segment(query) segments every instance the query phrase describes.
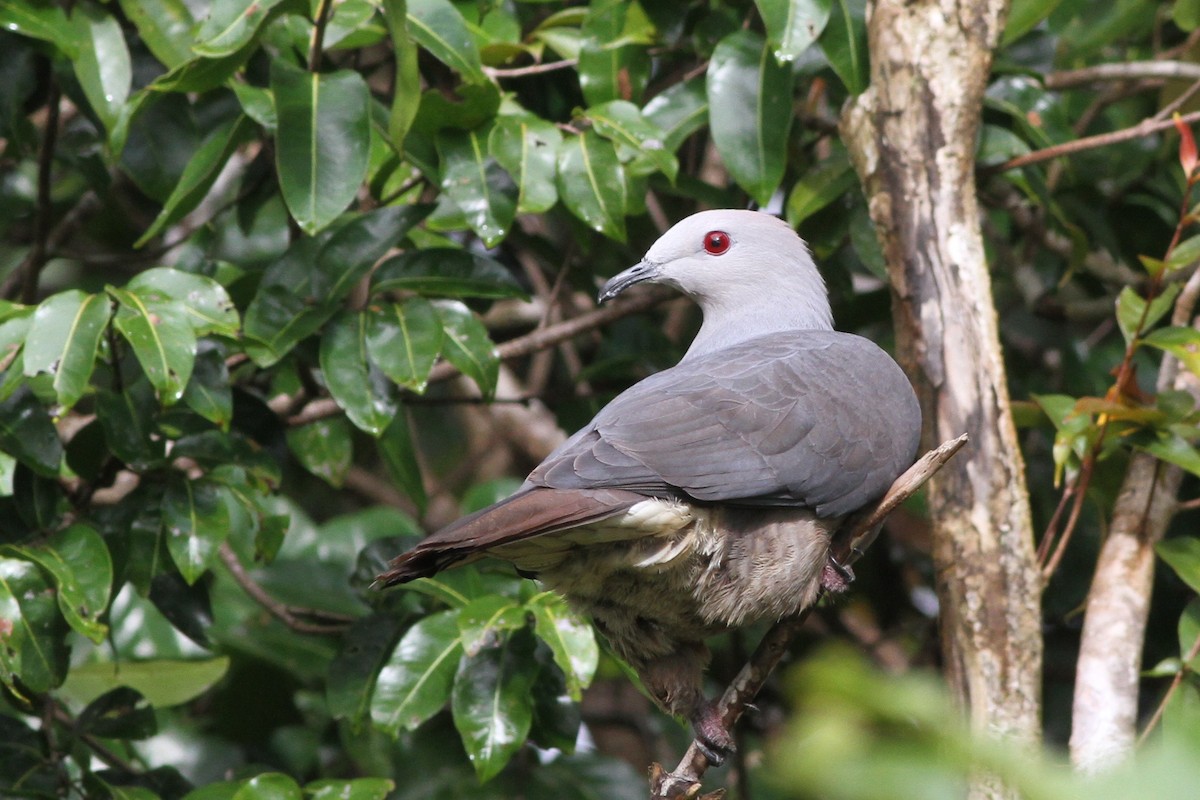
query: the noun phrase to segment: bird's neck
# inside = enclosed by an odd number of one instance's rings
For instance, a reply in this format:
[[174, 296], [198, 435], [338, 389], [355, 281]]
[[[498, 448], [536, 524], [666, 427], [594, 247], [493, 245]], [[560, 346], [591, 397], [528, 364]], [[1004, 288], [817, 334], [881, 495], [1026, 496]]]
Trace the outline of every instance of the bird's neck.
[[789, 291], [783, 288], [757, 296], [717, 298], [696, 298], [703, 312], [703, 323], [684, 358], [692, 358], [719, 350], [768, 334], [795, 331], [833, 329], [831, 309], [823, 286], [818, 290]]

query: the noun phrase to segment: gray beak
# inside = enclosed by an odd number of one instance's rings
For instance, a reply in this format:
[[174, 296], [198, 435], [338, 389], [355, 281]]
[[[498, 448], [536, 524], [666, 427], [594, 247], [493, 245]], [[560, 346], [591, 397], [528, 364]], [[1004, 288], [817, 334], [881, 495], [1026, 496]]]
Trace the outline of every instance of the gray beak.
[[658, 275], [658, 265], [645, 261], [643, 261], [619, 273], [604, 284], [599, 293], [598, 300], [602, 303], [614, 298], [630, 286], [641, 282], [655, 280]]

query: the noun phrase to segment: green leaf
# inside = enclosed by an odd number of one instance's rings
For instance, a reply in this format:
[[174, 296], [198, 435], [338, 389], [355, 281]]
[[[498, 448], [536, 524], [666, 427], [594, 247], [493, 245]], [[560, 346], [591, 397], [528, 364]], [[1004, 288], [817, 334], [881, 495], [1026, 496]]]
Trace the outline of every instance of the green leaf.
[[276, 166], [282, 192], [290, 212], [302, 229], [311, 235], [325, 228], [345, 210], [354, 199], [367, 172], [370, 139], [369, 94], [365, 81], [358, 72], [347, 70], [319, 74], [301, 70], [277, 58], [271, 65], [271, 87], [275, 100], [278, 123]]
[[408, 496], [414, 503], [420, 513], [424, 513], [428, 503], [420, 468], [406, 414], [398, 414], [381, 437], [378, 444], [380, 454], [392, 479]]
[[119, 0], [120, 7], [125, 15], [135, 26], [141, 39], [154, 56], [170, 70], [192, 58], [191, 46], [193, 39], [191, 32], [195, 22], [184, 0]]
[[377, 677], [385, 666], [397, 644], [403, 631], [403, 621], [398, 615], [390, 613], [378, 613], [356, 621], [342, 637], [341, 647], [331, 663], [325, 688], [328, 713], [336, 719], [347, 719], [355, 730], [370, 717], [372, 697], [375, 691]]
[[1194, 446], [1178, 434], [1170, 431], [1161, 431], [1156, 438], [1147, 443], [1134, 443], [1137, 447], [1166, 462], [1180, 467], [1195, 475], [1200, 476], [1200, 454]]
[[147, 87], [149, 91], [160, 92], [192, 92], [199, 93], [208, 92], [224, 85], [241, 69], [253, 54], [261, 51], [257, 40], [252, 40], [241, 49], [230, 55], [219, 58], [210, 58], [196, 57], [177, 65], [156, 79]]
[[665, 144], [665, 133], [654, 124], [646, 120], [636, 106], [626, 101], [611, 101], [588, 109], [586, 115], [592, 121], [595, 131], [600, 135], [611, 140], [620, 147], [627, 148], [640, 155], [673, 183], [678, 173], [678, 161]]
[[566, 678], [567, 690], [572, 699], [580, 701], [583, 690], [590, 684], [598, 665], [599, 649], [592, 626], [573, 612], [561, 597], [548, 591], [532, 599], [527, 605], [534, 617], [536, 634], [550, 649], [556, 663]]
[[538, 671], [534, 655], [534, 639], [528, 631], [520, 631], [504, 638], [498, 646], [485, 649], [474, 657], [464, 657], [455, 676], [451, 702], [453, 718], [479, 779], [484, 782], [495, 776], [523, 744], [531, 726], [533, 707], [532, 688]]
[[413, 625], [402, 637], [378, 675], [371, 703], [371, 716], [376, 725], [394, 736], [402, 729], [412, 730], [441, 710], [451, 696], [451, 687], [462, 652], [456, 611], [450, 610], [431, 615]]
[[392, 380], [401, 386], [423, 394], [429, 374], [443, 347], [443, 335], [440, 318], [430, 302], [422, 297], [410, 297], [402, 302], [372, 307], [367, 311], [366, 346], [371, 362], [377, 366]]
[[69, 22], [62, 8], [54, 4], [38, 5], [28, 2], [7, 2], [0, 5], [0, 27], [18, 34], [54, 44], [69, 58], [78, 57], [78, 43], [72, 26]]
[[791, 62], [804, 53], [820, 36], [829, 20], [833, 0], [754, 0], [766, 27], [770, 45], [775, 48], [774, 55], [778, 62]]
[[349, 780], [341, 779], [325, 779], [308, 783], [303, 789], [308, 800], [385, 800], [395, 787], [394, 781], [383, 778], [358, 778]]
[[859, 94], [869, 86], [869, 57], [865, 16], [865, 0], [834, 0], [830, 18], [818, 42], [832, 68], [851, 94]]
[[519, 213], [544, 213], [554, 206], [558, 199], [554, 181], [557, 156], [562, 140], [562, 134], [553, 124], [533, 115], [500, 115], [492, 127], [488, 139], [488, 151], [516, 182], [518, 188], [517, 209]]
[[180, 400], [190, 378], [197, 350], [197, 342], [186, 305], [177, 301], [155, 302], [134, 292], [109, 286], [106, 290], [120, 303], [115, 318], [115, 327], [129, 343], [151, 385], [157, 390], [164, 405], [171, 405]]
[[203, 57], [222, 57], [236, 52], [252, 41], [271, 10], [283, 0], [215, 0], [210, 7], [208, 16], [195, 34], [195, 42], [192, 47], [193, 52]]
[[500, 595], [486, 595], [474, 600], [459, 611], [458, 622], [463, 649], [467, 658], [474, 658], [482, 649], [498, 647], [510, 631], [526, 627], [526, 609], [514, 600]]
[[320, 420], [299, 427], [289, 428], [286, 437], [290, 450], [304, 468], [336, 488], [342, 486], [352, 461], [352, 445], [351, 430], [345, 419], [340, 417]]
[[73, 630], [98, 643], [104, 640], [109, 628], [99, 620], [107, 611], [110, 589], [113, 578], [113, 564], [107, 547], [98, 533], [87, 524], [77, 523], [54, 534], [44, 542], [37, 545], [3, 546], [0, 550], [8, 555], [26, 559], [40, 565], [53, 577], [57, 590], [57, 600], [61, 613]]
[[819, 163], [816, 168], [806, 172], [794, 186], [788, 198], [786, 209], [788, 223], [796, 228], [803, 221], [827, 206], [857, 185], [857, 176], [844, 150], [839, 149], [829, 158]]
[[218, 127], [207, 136], [189, 161], [178, 184], [151, 225], [135, 243], [134, 247], [141, 247], [168, 226], [173, 224], [193, 210], [208, 193], [232, 153], [253, 134], [254, 124], [244, 115], [239, 116]]
[[278, 773], [264, 773], [249, 779], [243, 783], [233, 796], [233, 800], [303, 800], [303, 794], [301, 788], [291, 777]]
[[393, 99], [388, 122], [388, 134], [392, 144], [398, 153], [404, 153], [404, 142], [420, 107], [421, 87], [418, 65], [419, 48], [408, 32], [406, 0], [383, 0], [383, 8], [393, 46], [393, 53], [396, 66], [396, 73], [392, 89]]
[[206, 480], [177, 479], [168, 484], [163, 500], [162, 511], [162, 523], [168, 551], [187, 584], [194, 584], [214, 562], [220, 546], [228, 536], [232, 525], [231, 494], [227, 488]]
[[222, 352], [207, 342], [201, 342], [198, 347], [198, 351], [191, 376], [183, 394], [182, 401], [191, 409], [223, 430], [228, 430], [233, 417], [233, 403], [229, 372]]
[[46, 410], [27, 386], [23, 386], [0, 402], [0, 450], [21, 462], [38, 474], [46, 477], [57, 478], [63, 455], [63, 447], [54, 424]]
[[589, 131], [579, 135], [567, 137], [558, 151], [557, 192], [569, 210], [594, 230], [621, 242], [625, 241], [626, 180], [624, 171], [612, 143], [593, 132]]
[[582, 38], [578, 69], [580, 86], [587, 104], [591, 106], [614, 100], [638, 100], [649, 75], [650, 60], [645, 47], [632, 43], [649, 44], [652, 29], [639, 6], [624, 0], [596, 0], [588, 5], [588, 13], [580, 29]]
[[1041, 21], [1049, 16], [1062, 0], [1012, 0], [1001, 42], [1001, 47], [1005, 47], [1019, 39], [1038, 25]]
[[483, 72], [476, 45], [461, 14], [449, 0], [409, 0], [407, 24], [409, 35], [432, 55], [447, 66], [456, 71], [469, 83], [484, 83], [486, 78]]
[[675, 84], [653, 98], [643, 109], [644, 117], [664, 131], [664, 144], [667, 150], [673, 153], [679, 149], [687, 138], [705, 125], [708, 118], [708, 104], [705, 78], [697, 77], [690, 80]]
[[334, 399], [356, 427], [376, 437], [380, 436], [396, 414], [398, 407], [394, 392], [384, 373], [368, 360], [366, 341], [367, 329], [367, 314], [344, 312], [333, 319], [326, 327], [321, 340], [319, 358], [325, 384]]
[[169, 268], [154, 268], [138, 274], [124, 288], [140, 296], [150, 305], [177, 301], [182, 304], [197, 336], [214, 334], [235, 338], [239, 335], [239, 320], [236, 308], [224, 287], [214, 280], [206, 276]]
[[437, 134], [436, 146], [441, 164], [441, 187], [446, 196], [464, 213], [468, 224], [489, 248], [496, 246], [509, 232], [516, 214], [518, 191], [513, 179], [497, 161], [487, 153], [487, 132], [446, 129]]
[[76, 76], [90, 105], [109, 132], [116, 128], [128, 98], [132, 82], [132, 69], [130, 55], [119, 21], [100, 6], [87, 1], [76, 4], [71, 19], [71, 34], [78, 47], [78, 54], [72, 61]]
[[1157, 554], [1168, 564], [1181, 580], [1189, 586], [1194, 592], [1200, 592], [1200, 539], [1195, 536], [1177, 536], [1158, 543], [1155, 547]]
[[476, 383], [485, 399], [493, 396], [499, 372], [499, 354], [484, 325], [465, 305], [457, 301], [438, 301], [435, 305], [443, 328], [444, 338], [442, 349], [443, 357]]
[[153, 389], [147, 380], [140, 379], [120, 393], [101, 389], [96, 395], [97, 413], [109, 448], [119, 459], [136, 468], [144, 468], [161, 459], [164, 454], [165, 442], [156, 429], [158, 406]]
[[1152, 331], [1141, 339], [1141, 343], [1153, 346], [1171, 353], [1193, 374], [1200, 375], [1200, 331], [1189, 327], [1164, 327]]
[[1200, 236], [1193, 236], [1184, 240], [1171, 250], [1170, 256], [1166, 263], [1167, 270], [1175, 270], [1190, 267], [1200, 258]]
[[77, 718], [77, 727], [80, 732], [101, 738], [139, 740], [148, 738], [157, 732], [156, 718], [153, 710], [141, 693], [132, 688], [123, 686], [112, 689], [90, 702]]
[[88, 294], [78, 290], [71, 290], [53, 295], [42, 302], [34, 313], [26, 339], [24, 355], [24, 374], [31, 377], [43, 371], [53, 376], [53, 386], [64, 411], [70, 409], [86, 392], [94, 367], [98, 347], [111, 313], [111, 302], [106, 295]]
[[67, 626], [60, 613], [53, 589], [38, 566], [30, 561], [0, 556], [0, 628], [5, 632], [3, 644], [0, 648], [0, 682], [13, 689], [13, 677], [19, 677], [23, 685], [33, 692], [46, 692], [60, 685], [67, 671], [69, 651], [65, 641]]
[[435, 247], [409, 251], [383, 261], [372, 277], [372, 294], [401, 290], [416, 292], [425, 295], [452, 297], [479, 297], [486, 298], [527, 297], [520, 284], [502, 264], [486, 255], [462, 250]]
[[767, 205], [782, 179], [786, 162], [786, 148], [793, 115], [791, 102], [793, 79], [790, 67], [781, 67], [770, 54], [770, 49], [759, 35], [750, 31], [738, 31], [727, 36], [718, 43], [708, 67], [707, 87], [710, 127], [714, 143], [732, 177], [761, 207]]
[[[1185, 607], [1180, 617], [1178, 628], [1178, 637], [1181, 656], [1186, 656], [1200, 639], [1200, 597], [1193, 597]], [[1200, 654], [1189, 663], [1189, 668], [1194, 672], [1200, 665]]]
[[1127, 343], [1131, 342], [1136, 337], [1150, 330], [1171, 308], [1181, 289], [1178, 284], [1168, 284], [1149, 304], [1130, 286], [1124, 287], [1118, 296], [1116, 307], [1117, 321]]

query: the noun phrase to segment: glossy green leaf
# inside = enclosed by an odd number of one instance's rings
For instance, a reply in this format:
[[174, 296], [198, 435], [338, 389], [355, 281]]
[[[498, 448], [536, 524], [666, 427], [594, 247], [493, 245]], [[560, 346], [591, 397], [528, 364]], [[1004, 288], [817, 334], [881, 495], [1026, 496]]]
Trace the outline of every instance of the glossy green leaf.
[[132, 348], [145, 374], [165, 405], [171, 405], [180, 399], [190, 378], [197, 350], [197, 343], [187, 307], [179, 301], [153, 302], [132, 291], [108, 286], [108, 292], [120, 303], [115, 318], [115, 326]]
[[626, 101], [612, 101], [588, 108], [587, 115], [598, 134], [640, 155], [673, 183], [678, 173], [678, 162], [674, 155], [666, 148], [665, 133], [653, 123], [646, 120], [636, 106]]
[[206, 276], [169, 268], [154, 268], [137, 274], [124, 288], [136, 294], [152, 307], [156, 304], [177, 301], [182, 303], [197, 337], [212, 334], [236, 338], [239, 332], [239, 320], [236, 308], [224, 287], [214, 280]]
[[1200, 258], [1200, 235], [1187, 238], [1183, 240], [1171, 250], [1170, 256], [1166, 263], [1166, 267], [1171, 270], [1175, 270], [1193, 266]]
[[122, 686], [113, 689], [94, 699], [78, 716], [77, 723], [79, 732], [102, 738], [115, 738], [137, 740], [148, 738], [157, 732], [157, 725], [153, 709], [141, 693], [130, 687]]
[[214, 0], [209, 10], [209, 14], [195, 34], [195, 43], [192, 48], [196, 54], [206, 57], [220, 57], [232, 54], [251, 42], [270, 11], [283, 0]]
[[464, 657], [455, 676], [451, 702], [453, 718], [479, 779], [485, 781], [495, 776], [524, 743], [532, 722], [532, 687], [538, 671], [535, 662], [533, 637], [526, 631], [507, 636], [496, 646], [482, 650], [475, 657]]
[[295, 780], [288, 776], [280, 773], [264, 773], [253, 777], [245, 781], [233, 795], [233, 800], [303, 800], [303, 792]]
[[617, 0], [597, 0], [588, 6], [588, 13], [580, 29], [582, 38], [578, 64], [580, 86], [587, 104], [591, 106], [614, 100], [638, 101], [649, 74], [649, 57], [644, 46], [650, 42], [651, 28], [638, 4]]
[[72, 26], [69, 22], [62, 8], [53, 4], [40, 5], [28, 2], [7, 2], [0, 5], [0, 27], [18, 34], [54, 44], [69, 57], [76, 57], [78, 53], [78, 43]]
[[192, 373], [183, 395], [182, 400], [188, 407], [223, 430], [228, 429], [233, 417], [233, 403], [229, 372], [225, 358], [219, 349], [209, 346], [207, 342], [200, 342]]
[[240, 116], [220, 126], [207, 135], [199, 148], [189, 161], [178, 184], [151, 225], [135, 243], [135, 247], [141, 247], [168, 226], [173, 224], [194, 209], [206, 195], [234, 151], [249, 138], [253, 130], [253, 124], [246, 116]]
[[287, 440], [290, 450], [303, 467], [336, 488], [342, 486], [352, 461], [352, 433], [349, 425], [343, 417], [319, 420], [299, 427], [290, 428], [287, 432]]
[[851, 94], [859, 94], [867, 88], [870, 79], [865, 14], [865, 0], [832, 0], [832, 12], [825, 29], [818, 42], [832, 68]]
[[409, 251], [385, 260], [372, 275], [372, 294], [402, 290], [433, 296], [498, 298], [527, 296], [519, 283], [503, 265], [488, 256], [463, 250], [435, 247]]
[[1134, 445], [1165, 462], [1175, 465], [1195, 475], [1200, 476], [1200, 454], [1195, 446], [1178, 434], [1170, 431], [1163, 431], [1154, 439], [1147, 443]]
[[527, 604], [534, 617], [536, 634], [549, 647], [555, 662], [564, 674], [568, 693], [573, 700], [580, 701], [583, 690], [590, 684], [598, 665], [599, 649], [592, 626], [572, 611], [560, 596], [547, 592], [537, 596]]
[[1189, 327], [1164, 327], [1153, 331], [1141, 339], [1142, 343], [1156, 347], [1172, 354], [1193, 374], [1200, 375], [1200, 331]]
[[486, 80], [479, 57], [477, 47], [461, 14], [449, 0], [407, 0], [407, 27], [410, 36], [432, 55], [447, 66], [461, 74], [464, 80], [470, 83], [482, 83]]
[[402, 729], [412, 730], [441, 710], [450, 698], [452, 685], [462, 652], [456, 611], [444, 611], [425, 618], [413, 625], [400, 640], [379, 673], [371, 703], [371, 716], [376, 725], [394, 736]]
[[782, 180], [786, 161], [787, 140], [793, 115], [791, 102], [793, 79], [790, 67], [782, 67], [776, 62], [764, 40], [752, 31], [738, 31], [725, 37], [717, 46], [708, 67], [707, 86], [710, 125], [713, 141], [732, 177], [759, 205], [766, 206]]
[[388, 121], [388, 134], [394, 148], [400, 153], [404, 153], [404, 142], [420, 107], [421, 95], [421, 85], [418, 64], [419, 47], [409, 34], [407, 18], [407, 0], [383, 0], [383, 9], [393, 47], [396, 70], [392, 94], [393, 98]]
[[116, 127], [128, 98], [132, 82], [132, 68], [130, 55], [119, 21], [102, 7], [86, 0], [75, 5], [71, 19], [71, 33], [78, 46], [78, 54], [72, 62], [76, 76], [90, 105], [110, 133]]
[[1124, 287], [1117, 297], [1116, 314], [1118, 324], [1128, 344], [1138, 335], [1150, 330], [1172, 307], [1181, 287], [1176, 284], [1168, 284], [1163, 291], [1147, 304], [1146, 300], [1138, 294], [1136, 290], [1129, 286]]
[[[1012, 0], [1001, 41], [1001, 46], [1006, 47], [1034, 29], [1039, 23], [1050, 15], [1062, 0]], [[1184, 4], [1177, 3], [1176, 8]]]
[[766, 27], [769, 41], [774, 50], [774, 56], [780, 62], [791, 62], [805, 52], [820, 36], [829, 20], [833, 0], [754, 0]]
[[70, 290], [53, 295], [42, 302], [34, 313], [26, 340], [23, 360], [25, 375], [30, 376], [43, 372], [53, 375], [53, 385], [59, 402], [65, 410], [71, 408], [86, 392], [95, 364], [98, 347], [111, 313], [111, 300], [104, 294], [88, 294], [78, 290]]
[[392, 654], [404, 630], [402, 621], [396, 614], [380, 613], [356, 621], [342, 638], [342, 645], [329, 667], [325, 690], [328, 711], [334, 718], [347, 720], [356, 728], [370, 717], [372, 697], [375, 691], [376, 679]]
[[440, 318], [431, 303], [423, 297], [410, 297], [402, 302], [370, 307], [367, 313], [366, 347], [370, 360], [398, 385], [419, 393], [424, 392], [429, 374], [443, 347], [443, 335]]
[[687, 81], [675, 84], [653, 98], [643, 109], [644, 117], [664, 132], [664, 146], [672, 153], [676, 152], [686, 139], [706, 124], [708, 119], [708, 103], [705, 80], [702, 76]]
[[63, 455], [62, 443], [50, 415], [29, 389], [25, 385], [0, 402], [0, 450], [12, 456], [38, 474], [53, 478], [57, 478]]
[[308, 800], [385, 800], [396, 786], [392, 780], [381, 778], [358, 778], [349, 780], [339, 779], [325, 779], [308, 783], [304, 787], [305, 795]]
[[184, 579], [190, 584], [195, 583], [214, 563], [220, 546], [228, 537], [231, 527], [231, 499], [228, 489], [206, 480], [177, 479], [168, 484], [162, 503], [162, 522], [168, 551]]
[[60, 610], [70, 627], [98, 644], [103, 641], [109, 628], [99, 620], [107, 611], [109, 594], [113, 578], [113, 564], [107, 547], [98, 533], [87, 524], [77, 523], [54, 534], [42, 543], [35, 545], [5, 546], [1, 549], [9, 556], [24, 558], [41, 566], [52, 576], [57, 590], [57, 598]]
[[465, 305], [457, 301], [438, 301], [435, 305], [443, 328], [444, 338], [442, 349], [443, 357], [476, 383], [485, 399], [492, 397], [495, 391], [499, 370], [499, 354], [484, 325]]
[[226, 84], [245, 64], [254, 53], [261, 51], [257, 40], [253, 40], [233, 54], [219, 58], [195, 57], [176, 66], [154, 80], [148, 88], [152, 91], [171, 92], [207, 92]]
[[392, 479], [397, 485], [416, 505], [419, 512], [424, 513], [428, 501], [407, 414], [398, 413], [380, 438], [378, 444], [379, 452]]
[[625, 241], [626, 184], [624, 171], [612, 143], [592, 131], [565, 138], [559, 150], [557, 181], [558, 193], [569, 210], [594, 230], [619, 241]]
[[130, 465], [140, 468], [148, 466], [163, 457], [166, 443], [155, 428], [158, 404], [153, 388], [144, 377], [120, 392], [105, 390], [98, 391], [96, 395], [98, 418], [103, 429], [107, 445], [118, 458]]
[[1200, 539], [1192, 535], [1184, 535], [1170, 538], [1160, 542], [1155, 546], [1156, 552], [1172, 569], [1180, 579], [1196, 592], [1200, 592]]
[[282, 192], [290, 212], [302, 229], [311, 235], [325, 228], [346, 209], [355, 197], [367, 172], [370, 134], [369, 91], [360, 73], [346, 70], [329, 73], [310, 73], [276, 58], [271, 65], [271, 88], [275, 98], [278, 126], [276, 149], [276, 166]]
[[5, 632], [3, 645], [0, 649], [0, 683], [13, 688], [13, 677], [19, 677], [23, 685], [34, 692], [46, 692], [60, 685], [67, 671], [69, 651], [65, 641], [67, 627], [60, 613], [53, 589], [38, 565], [26, 560], [0, 556], [0, 628]]
[[459, 611], [458, 622], [463, 649], [467, 658], [474, 658], [484, 649], [500, 646], [509, 632], [525, 627], [527, 614], [525, 608], [515, 600], [501, 595], [484, 595], [472, 601]]
[[170, 70], [192, 58], [192, 28], [195, 22], [185, 0], [119, 0], [120, 7], [125, 15], [135, 26], [141, 39], [154, 56]]
[[489, 153], [486, 131], [462, 131], [447, 129], [438, 134], [436, 143], [441, 169], [441, 187], [446, 196], [462, 211], [468, 224], [489, 249], [498, 244], [510, 231], [517, 209], [518, 189], [511, 176]]
[[554, 181], [558, 151], [562, 141], [562, 134], [554, 125], [533, 115], [505, 115], [497, 118], [488, 137], [488, 151], [518, 185], [517, 210], [521, 213], [543, 213], [553, 207], [558, 198]]
[[321, 340], [319, 359], [326, 386], [335, 400], [356, 427], [376, 437], [380, 436], [397, 413], [398, 406], [395, 394], [384, 373], [368, 360], [366, 337], [367, 333], [367, 314], [344, 312], [331, 320], [326, 327]]
[[189, 161], [200, 145], [201, 136], [192, 107], [185, 95], [172, 93], [155, 93], [150, 99], [141, 103], [137, 113], [130, 121], [119, 161], [123, 170], [142, 192], [159, 203], [165, 203], [175, 189]]
[[[1193, 597], [1184, 608], [1178, 624], [1178, 637], [1180, 652], [1183, 655], [1187, 655], [1200, 639], [1200, 597]], [[1190, 669], [1194, 671], [1200, 666], [1200, 653], [1189, 664]]]
[[857, 185], [857, 176], [844, 150], [839, 149], [829, 158], [821, 162], [813, 169], [805, 173], [795, 184], [787, 200], [786, 211], [788, 223], [794, 227], [799, 226], [806, 219], [824, 208]]

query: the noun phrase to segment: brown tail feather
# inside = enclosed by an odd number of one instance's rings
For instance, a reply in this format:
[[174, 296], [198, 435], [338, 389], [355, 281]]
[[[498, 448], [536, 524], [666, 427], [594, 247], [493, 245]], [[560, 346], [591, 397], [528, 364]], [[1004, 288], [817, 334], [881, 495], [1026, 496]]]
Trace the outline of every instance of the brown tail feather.
[[412, 550], [397, 557], [390, 564], [390, 569], [378, 577], [376, 583], [385, 587], [432, 575], [456, 563], [500, 545], [581, 526], [622, 513], [638, 502], [647, 499], [644, 495], [616, 489], [572, 490], [532, 487], [459, 520], [429, 536]]

